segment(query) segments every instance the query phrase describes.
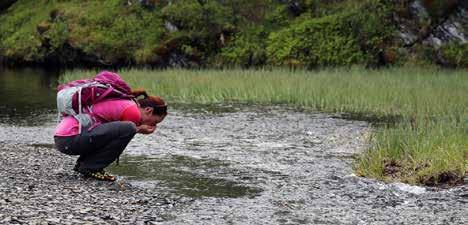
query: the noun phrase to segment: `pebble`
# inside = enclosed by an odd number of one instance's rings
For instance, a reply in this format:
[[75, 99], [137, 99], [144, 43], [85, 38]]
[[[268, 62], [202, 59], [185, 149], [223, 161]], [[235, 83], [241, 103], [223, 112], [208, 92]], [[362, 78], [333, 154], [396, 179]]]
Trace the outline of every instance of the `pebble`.
[[60, 219], [56, 218], [50, 218], [45, 220], [50, 223], [59, 224], [60, 223]]

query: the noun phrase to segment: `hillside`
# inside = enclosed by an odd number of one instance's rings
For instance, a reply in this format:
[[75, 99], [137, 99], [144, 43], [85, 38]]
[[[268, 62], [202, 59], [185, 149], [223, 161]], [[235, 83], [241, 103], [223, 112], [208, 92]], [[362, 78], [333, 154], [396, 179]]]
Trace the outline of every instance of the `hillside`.
[[237, 66], [246, 67], [272, 65], [308, 68], [359, 64], [369, 66], [398, 65], [440, 65], [446, 67], [468, 67], [468, 2], [460, 0], [257, 0], [109, 0], [103, 1], [83, 0], [0, 0], [0, 60], [5, 64], [13, 65], [24, 64], [79, 65], [93, 66], [112, 65], [126, 66], [145, 65], [160, 67], [172, 66], [193, 67], [214, 67]]

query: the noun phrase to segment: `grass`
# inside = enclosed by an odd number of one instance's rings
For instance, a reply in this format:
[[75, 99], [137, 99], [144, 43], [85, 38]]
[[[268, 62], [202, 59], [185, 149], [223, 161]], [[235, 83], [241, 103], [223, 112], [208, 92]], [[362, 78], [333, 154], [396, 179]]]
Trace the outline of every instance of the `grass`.
[[[355, 170], [358, 175], [387, 180], [396, 180], [411, 183], [437, 184], [447, 182], [461, 182], [468, 169], [468, 71], [459, 70], [455, 71], [413, 68], [395, 68], [380, 70], [369, 70], [360, 68], [328, 69], [316, 71], [262, 70], [183, 70], [179, 69], [163, 70], [150, 70], [140, 69], [119, 72], [132, 87], [145, 87], [150, 93], [163, 96], [168, 102], [210, 104], [215, 103], [232, 102], [268, 104], [283, 104], [327, 112], [335, 112], [348, 113], [362, 117], [370, 117], [389, 122], [395, 118], [399, 118], [396, 124], [376, 127], [370, 139], [370, 147], [359, 156], [355, 164]], [[71, 71], [64, 76], [64, 80], [69, 80], [92, 76], [96, 71]]]

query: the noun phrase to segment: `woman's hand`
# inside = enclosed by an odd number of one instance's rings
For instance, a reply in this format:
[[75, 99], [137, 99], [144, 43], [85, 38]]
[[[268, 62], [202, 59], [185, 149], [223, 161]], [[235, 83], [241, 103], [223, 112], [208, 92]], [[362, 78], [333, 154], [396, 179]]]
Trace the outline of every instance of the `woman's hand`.
[[144, 125], [137, 126], [137, 133], [146, 134], [150, 134], [154, 132], [156, 128], [156, 126], [152, 126], [143, 124]]

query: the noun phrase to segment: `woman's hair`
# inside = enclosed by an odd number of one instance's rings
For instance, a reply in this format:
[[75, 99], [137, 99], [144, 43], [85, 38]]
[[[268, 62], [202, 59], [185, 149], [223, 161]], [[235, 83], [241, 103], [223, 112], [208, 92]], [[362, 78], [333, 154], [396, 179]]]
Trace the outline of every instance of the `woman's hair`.
[[132, 91], [132, 95], [134, 95], [136, 99], [137, 98], [140, 96], [144, 96], [145, 97], [141, 99], [137, 99], [138, 104], [143, 108], [148, 107], [154, 108], [153, 109], [153, 115], [156, 115], [163, 116], [167, 115], [167, 106], [162, 98], [158, 96], [152, 96], [148, 95], [144, 89], [136, 89]]

